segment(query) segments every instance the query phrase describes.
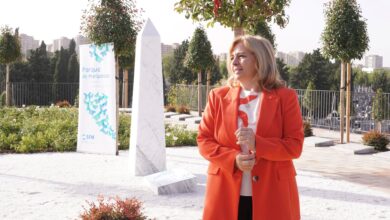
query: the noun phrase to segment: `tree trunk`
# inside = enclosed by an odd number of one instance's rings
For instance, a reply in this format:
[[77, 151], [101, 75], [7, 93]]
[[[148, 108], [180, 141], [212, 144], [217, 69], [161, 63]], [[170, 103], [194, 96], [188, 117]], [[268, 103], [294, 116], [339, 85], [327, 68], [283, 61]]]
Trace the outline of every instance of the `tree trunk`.
[[128, 104], [128, 69], [124, 69], [123, 78], [123, 82], [122, 99], [122, 106], [123, 108], [127, 108], [129, 107]]
[[201, 72], [199, 69], [198, 76], [198, 115], [201, 116], [202, 116], [202, 87], [201, 89], [202, 83], [201, 85], [202, 81], [202, 77]]
[[234, 38], [239, 37], [237, 36], [241, 36], [245, 34], [244, 29], [241, 27], [235, 27], [233, 28], [234, 34]]
[[380, 133], [382, 133], [382, 129], [380, 128], [382, 128], [382, 124], [381, 121], [377, 121], [375, 124], [375, 130]]
[[115, 58], [115, 82], [116, 94], [115, 98], [116, 108], [116, 145], [115, 143], [116, 151], [116, 155], [120, 154], [119, 153], [118, 148], [118, 140], [119, 122], [119, 59], [117, 55]]
[[351, 64], [349, 61], [347, 64], [347, 89], [346, 106], [346, 142], [349, 143], [350, 141], [350, 122], [351, 104]]
[[[206, 91], [206, 96], [207, 98], [210, 91], [211, 76], [211, 70], [208, 70], [207, 73], [207, 84], [206, 89], [207, 93]], [[206, 100], [207, 102], [207, 99]]]
[[6, 64], [6, 106], [10, 107], [12, 103], [11, 102], [11, 91], [10, 74], [10, 67], [9, 69], [10, 64]]
[[340, 87], [340, 143], [343, 144], [344, 142], [344, 121], [345, 103], [344, 99], [345, 93], [345, 63], [343, 60], [341, 63], [341, 68]]

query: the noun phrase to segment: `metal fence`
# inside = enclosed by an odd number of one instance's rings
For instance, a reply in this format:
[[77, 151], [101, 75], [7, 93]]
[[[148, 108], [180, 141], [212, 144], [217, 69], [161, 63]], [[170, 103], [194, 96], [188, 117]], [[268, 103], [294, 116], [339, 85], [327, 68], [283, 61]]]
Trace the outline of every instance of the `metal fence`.
[[[174, 87], [176, 90], [176, 103], [179, 105], [183, 105], [187, 107], [192, 110], [197, 110], [198, 108], [198, 86], [196, 85], [187, 85], [179, 84]], [[204, 85], [201, 86], [202, 94], [202, 109], [204, 109], [206, 105], [207, 101], [207, 87]], [[210, 89], [214, 88], [216, 87], [212, 87]]]
[[[74, 105], [77, 96], [79, 92], [79, 83], [41, 83], [19, 82], [11, 82], [11, 101], [13, 106], [34, 105], [44, 106], [48, 106], [64, 100], [68, 101], [72, 105]], [[125, 106], [127, 107], [131, 106], [132, 98], [133, 83], [131, 79], [128, 88], [129, 102], [129, 106]], [[119, 103], [122, 103], [123, 83], [121, 82], [119, 89]], [[0, 95], [5, 89], [5, 82], [0, 82]]]
[[[312, 126], [324, 128], [332, 130], [340, 130], [339, 104], [340, 100], [340, 95], [339, 91], [318, 90], [313, 90], [309, 91], [301, 89], [296, 89], [303, 119], [309, 121]], [[375, 93], [370, 91], [365, 91], [360, 89], [351, 93], [351, 109], [350, 124], [351, 132], [358, 133], [369, 131], [375, 128], [375, 122], [373, 119], [373, 104]], [[177, 85], [177, 104], [186, 106], [193, 110], [197, 110], [198, 103], [197, 100], [198, 94], [196, 85]], [[390, 132], [390, 93], [384, 93], [380, 105], [384, 118], [382, 121], [382, 132]], [[206, 86], [202, 86], [202, 96], [203, 110], [207, 100]]]
[[[303, 118], [311, 123], [312, 126], [336, 130], [340, 128], [339, 105], [340, 95], [339, 91], [317, 90], [310, 91], [301, 89], [296, 89]], [[14, 106], [31, 105], [50, 105], [61, 100], [67, 100], [72, 106], [78, 93], [79, 83], [60, 83], [56, 84], [50, 83], [27, 83], [13, 82], [11, 84], [12, 102]], [[369, 89], [358, 89], [351, 93], [351, 116], [350, 127], [352, 132], [358, 133], [368, 131], [374, 129], [375, 125], [373, 118], [373, 111], [374, 99], [376, 94]], [[198, 89], [197, 85], [177, 85], [171, 88], [176, 88], [176, 103], [179, 105], [184, 105], [193, 110], [197, 110], [198, 102]], [[383, 114], [382, 127], [382, 131], [390, 133], [390, 93], [384, 93], [379, 104]], [[206, 86], [202, 86], [202, 109], [205, 108], [207, 100], [207, 90]], [[129, 87], [129, 101], [131, 104], [132, 90], [132, 83]], [[5, 82], [0, 82], [0, 91], [5, 91]], [[121, 101], [122, 91], [120, 91], [120, 99]], [[210, 89], [215, 88], [213, 85]]]
[[79, 83], [36, 83], [16, 82], [12, 82], [11, 85], [11, 91], [12, 103], [14, 106], [31, 105], [42, 105], [42, 106], [54, 104], [59, 101], [67, 100], [72, 106], [74, 104], [76, 97], [78, 93]]

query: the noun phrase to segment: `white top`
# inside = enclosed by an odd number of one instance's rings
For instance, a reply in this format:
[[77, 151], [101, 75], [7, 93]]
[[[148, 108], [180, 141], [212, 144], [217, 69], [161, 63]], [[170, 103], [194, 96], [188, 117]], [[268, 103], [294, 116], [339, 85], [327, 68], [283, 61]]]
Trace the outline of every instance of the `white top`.
[[[258, 121], [259, 109], [260, 99], [261, 93], [259, 93], [242, 89], [241, 90], [240, 95], [240, 99], [245, 98], [247, 98], [251, 95], [257, 95], [257, 97], [253, 99], [249, 99], [250, 100], [247, 104], [239, 104], [239, 106], [238, 110], [243, 112], [246, 113], [248, 120], [248, 127], [252, 129], [255, 134], [256, 130]], [[245, 196], [252, 196], [252, 190], [251, 173], [252, 172], [248, 171], [243, 172], [240, 194], [240, 195]], [[245, 145], [241, 145], [241, 151], [244, 153], [249, 154], [249, 150], [247, 146]], [[244, 123], [240, 116], [238, 118], [238, 128], [244, 127]]]

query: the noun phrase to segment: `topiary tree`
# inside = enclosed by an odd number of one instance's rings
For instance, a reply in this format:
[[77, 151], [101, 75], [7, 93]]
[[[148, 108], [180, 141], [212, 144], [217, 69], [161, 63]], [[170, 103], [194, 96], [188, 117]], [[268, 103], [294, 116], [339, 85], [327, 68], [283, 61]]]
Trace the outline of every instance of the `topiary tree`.
[[234, 30], [235, 36], [244, 35], [244, 30], [254, 30], [258, 21], [274, 22], [281, 27], [285, 27], [288, 21], [288, 18], [285, 12], [284, 8], [289, 5], [290, 0], [267, 1], [261, 0], [237, 0], [233, 1], [227, 0], [205, 0], [201, 1], [197, 0], [179, 0], [175, 5], [175, 10], [180, 13], [185, 13], [185, 17], [190, 18], [195, 21], [208, 21], [208, 26], [211, 26], [217, 22], [223, 26], [232, 28]]
[[344, 121], [344, 94], [345, 80], [344, 76], [345, 64], [347, 62], [347, 142], [349, 142], [349, 130], [350, 96], [350, 86], [351, 78], [350, 63], [352, 59], [361, 59], [364, 53], [368, 48], [369, 39], [367, 33], [367, 26], [365, 21], [362, 17], [360, 8], [356, 1], [357, 0], [334, 0], [326, 4], [325, 14], [326, 18], [325, 28], [321, 36], [323, 45], [322, 49], [325, 56], [338, 60], [341, 60], [341, 72], [340, 95], [340, 104], [341, 108], [340, 121], [341, 143], [343, 143]]
[[18, 27], [13, 34], [12, 29], [7, 26], [5, 26], [1, 28], [0, 45], [0, 63], [5, 64], [6, 66], [6, 105], [9, 106], [11, 105], [11, 96], [10, 73], [10, 64], [18, 60], [21, 56], [21, 47], [19, 39]]
[[193, 70], [198, 73], [198, 113], [201, 117], [202, 109], [202, 92], [201, 88], [202, 82], [202, 71], [206, 71], [213, 67], [214, 63], [214, 58], [212, 53], [211, 46], [204, 29], [201, 27], [197, 27], [189, 44], [189, 45], [185, 59], [185, 65], [189, 68]]

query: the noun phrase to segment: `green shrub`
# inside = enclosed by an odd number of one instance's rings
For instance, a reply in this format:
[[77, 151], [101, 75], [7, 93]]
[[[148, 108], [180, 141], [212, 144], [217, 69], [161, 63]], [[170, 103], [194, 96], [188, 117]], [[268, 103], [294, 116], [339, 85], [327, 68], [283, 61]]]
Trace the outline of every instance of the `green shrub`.
[[313, 133], [310, 122], [304, 121], [303, 122], [304, 133], [304, 137], [314, 136], [313, 135]]
[[193, 131], [187, 130], [185, 125], [176, 125], [174, 126], [166, 124], [165, 127], [165, 133], [166, 147], [179, 146], [196, 146], [197, 144], [196, 140], [197, 136], [197, 132]]
[[125, 219], [134, 220], [144, 220], [148, 218], [142, 213], [142, 202], [141, 202], [135, 198], [127, 198], [123, 200], [118, 197], [114, 198], [116, 199], [110, 198], [106, 202], [102, 196], [99, 196], [97, 205], [93, 202], [87, 202], [90, 207], [86, 209], [84, 206], [84, 212], [79, 216], [83, 220], [127, 220]]
[[387, 149], [386, 147], [389, 142], [390, 142], [388, 138], [383, 134], [377, 131], [370, 131], [366, 133], [365, 133], [362, 138], [365, 145], [373, 146], [374, 148], [375, 149], [379, 151], [386, 151]]
[[[0, 108], [0, 152], [33, 153], [31, 152], [76, 151], [77, 141], [78, 108], [59, 108], [55, 107], [45, 108], [41, 108], [37, 106], [32, 106], [25, 108]], [[188, 131], [185, 126], [174, 126], [166, 125], [166, 146], [196, 146], [196, 140], [197, 132], [193, 131]], [[119, 119], [118, 141], [120, 150], [128, 149], [129, 145], [130, 137], [131, 119], [129, 115], [124, 114], [120, 114]]]
[[129, 148], [130, 135], [131, 117], [130, 115], [126, 114], [120, 114], [119, 117], [119, 127], [118, 134], [119, 148], [120, 150], [124, 150]]
[[18, 145], [16, 145], [15, 149], [17, 152], [24, 153], [30, 153], [37, 152], [48, 151], [46, 150], [47, 144], [48, 146], [47, 140], [42, 132], [37, 132], [34, 134], [28, 134], [24, 136], [21, 137], [21, 140]]
[[32, 106], [25, 108], [5, 108], [0, 110], [0, 152], [13, 152], [26, 153], [52, 151], [73, 151], [76, 149], [77, 137], [77, 127], [78, 113], [77, 109], [44, 108], [40, 108], [36, 106]]

